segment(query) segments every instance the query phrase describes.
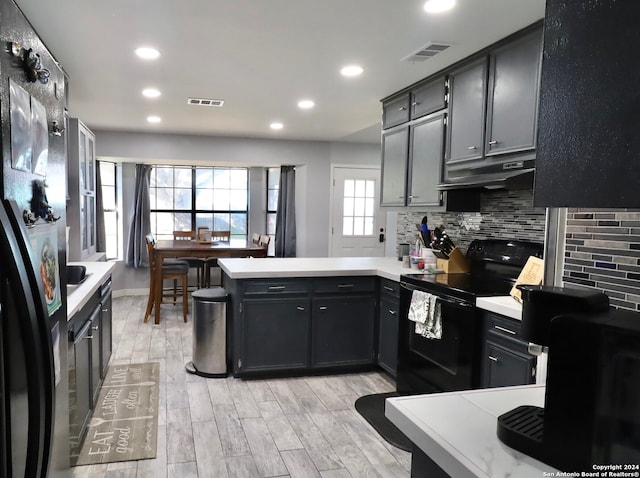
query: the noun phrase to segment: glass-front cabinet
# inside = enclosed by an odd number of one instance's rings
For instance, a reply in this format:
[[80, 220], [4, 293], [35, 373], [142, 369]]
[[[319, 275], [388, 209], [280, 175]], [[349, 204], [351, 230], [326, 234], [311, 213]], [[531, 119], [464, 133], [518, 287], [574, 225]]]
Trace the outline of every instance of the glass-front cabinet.
[[96, 253], [96, 232], [95, 221], [96, 189], [95, 170], [96, 166], [95, 155], [95, 136], [78, 118], [70, 118], [68, 129], [68, 185], [69, 197], [67, 205], [67, 220], [69, 228], [69, 242], [68, 253], [69, 261], [80, 261], [86, 259]]

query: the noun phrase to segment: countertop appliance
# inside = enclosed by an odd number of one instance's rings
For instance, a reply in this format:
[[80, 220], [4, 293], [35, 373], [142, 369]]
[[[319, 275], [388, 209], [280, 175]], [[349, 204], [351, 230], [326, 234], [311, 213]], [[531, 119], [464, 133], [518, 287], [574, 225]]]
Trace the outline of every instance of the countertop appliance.
[[520, 406], [498, 417], [497, 435], [503, 443], [554, 467], [567, 472], [595, 471], [594, 465], [619, 465], [608, 470], [637, 473], [640, 454], [640, 393], [638, 387], [640, 380], [640, 317], [638, 313], [610, 308], [607, 296], [601, 292], [544, 286], [521, 286], [523, 300], [523, 338], [548, 347], [549, 355], [544, 407]]
[[[427, 393], [470, 389], [480, 387], [480, 372], [482, 337], [482, 313], [475, 305], [476, 297], [508, 295], [529, 256], [542, 257], [543, 245], [539, 243], [511, 240], [487, 239], [473, 241], [469, 247], [466, 256], [470, 264], [470, 272], [453, 274], [410, 274], [401, 276], [400, 312], [397, 377], [397, 391], [401, 394]], [[437, 296], [441, 305], [442, 339], [427, 339], [415, 333], [415, 324], [407, 319], [413, 290], [421, 290]]]
[[[65, 104], [67, 83], [63, 72], [14, 2], [1, 0], [0, 5], [0, 31], [8, 47], [0, 57], [0, 179], [0, 478], [60, 478], [69, 476], [69, 398], [67, 368], [66, 269], [65, 213], [66, 199]], [[25, 208], [33, 212], [26, 218], [35, 224], [27, 229], [23, 214]], [[32, 74], [38, 74], [40, 79], [30, 80]]]

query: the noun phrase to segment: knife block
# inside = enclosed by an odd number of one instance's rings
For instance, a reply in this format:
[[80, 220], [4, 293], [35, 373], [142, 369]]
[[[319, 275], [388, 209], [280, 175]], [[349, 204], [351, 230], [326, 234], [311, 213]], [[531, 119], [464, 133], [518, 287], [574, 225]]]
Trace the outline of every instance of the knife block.
[[444, 273], [465, 273], [469, 272], [469, 264], [465, 255], [462, 253], [460, 249], [456, 247], [451, 252], [448, 259], [444, 259], [436, 258], [436, 268], [443, 270]]

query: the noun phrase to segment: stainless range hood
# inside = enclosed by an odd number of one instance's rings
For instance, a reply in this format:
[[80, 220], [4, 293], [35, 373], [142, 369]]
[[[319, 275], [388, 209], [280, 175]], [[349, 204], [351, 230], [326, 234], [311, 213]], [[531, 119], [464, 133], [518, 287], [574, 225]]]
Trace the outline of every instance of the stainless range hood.
[[518, 159], [502, 160], [494, 158], [477, 161], [447, 164], [446, 168], [445, 179], [442, 183], [438, 185], [438, 189], [445, 191], [459, 189], [479, 188], [490, 189], [532, 189], [535, 169], [535, 155], [529, 154]]
[[451, 178], [446, 182], [438, 185], [439, 190], [447, 190], [473, 188], [498, 189], [531, 189], [533, 186], [533, 180], [535, 168], [529, 168], [512, 171], [495, 173], [475, 174]]

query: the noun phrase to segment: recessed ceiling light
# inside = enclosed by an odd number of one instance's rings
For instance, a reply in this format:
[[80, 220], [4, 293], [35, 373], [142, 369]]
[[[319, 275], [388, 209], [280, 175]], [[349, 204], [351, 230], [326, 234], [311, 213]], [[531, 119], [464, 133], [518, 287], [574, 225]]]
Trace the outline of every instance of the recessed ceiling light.
[[424, 10], [429, 13], [439, 13], [447, 11], [451, 9], [455, 6], [455, 0], [427, 0], [424, 6]]
[[137, 49], [136, 48], [135, 52], [137, 56], [143, 59], [157, 59], [160, 55], [159, 51], [153, 48], [147, 47], [141, 47]]
[[161, 118], [158, 116], [148, 116], [147, 119], [148, 122], [151, 123], [157, 123], [161, 122]]
[[358, 76], [363, 73], [363, 68], [357, 65], [350, 65], [342, 68], [340, 72], [343, 76], [348, 77], [353, 77]]
[[311, 100], [302, 100], [298, 102], [298, 107], [302, 109], [310, 109], [314, 107], [315, 105], [315, 103]]
[[161, 93], [158, 89], [152, 88], [147, 88], [142, 91], [143, 96], [147, 97], [148, 98], [155, 98], [160, 97]]
[[270, 128], [274, 130], [279, 130], [283, 128], [283, 124], [279, 122], [274, 122], [270, 124]]

